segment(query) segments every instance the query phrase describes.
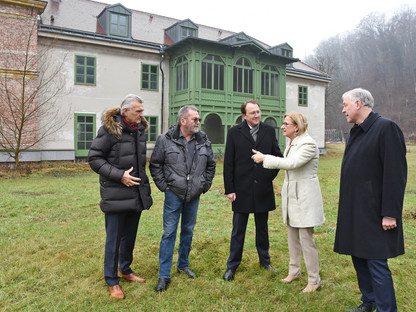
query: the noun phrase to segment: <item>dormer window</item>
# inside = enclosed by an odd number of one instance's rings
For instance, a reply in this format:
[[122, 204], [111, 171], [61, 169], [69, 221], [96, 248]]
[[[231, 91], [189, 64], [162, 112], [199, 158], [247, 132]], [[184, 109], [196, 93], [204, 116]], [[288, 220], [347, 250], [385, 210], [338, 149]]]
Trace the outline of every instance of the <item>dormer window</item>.
[[188, 19], [187, 19], [182, 21], [178, 22], [166, 29], [165, 30], [165, 35], [167, 35], [169, 39], [169, 44], [175, 43], [188, 37], [193, 37], [197, 38], [198, 36], [198, 26], [190, 20]]
[[196, 29], [194, 29], [186, 27], [181, 27], [181, 39], [183, 39], [187, 37], [196, 37]]
[[290, 50], [286, 49], [282, 49], [282, 55], [286, 57], [292, 57], [293, 52]]
[[111, 35], [124, 36], [124, 37], [128, 36], [128, 25], [129, 17], [125, 15], [113, 13], [110, 13], [110, 18], [111, 22], [110, 33]]
[[98, 16], [97, 32], [99, 33], [106, 34], [111, 36], [115, 36], [131, 38], [131, 20], [132, 12], [119, 3], [115, 5], [108, 5]]

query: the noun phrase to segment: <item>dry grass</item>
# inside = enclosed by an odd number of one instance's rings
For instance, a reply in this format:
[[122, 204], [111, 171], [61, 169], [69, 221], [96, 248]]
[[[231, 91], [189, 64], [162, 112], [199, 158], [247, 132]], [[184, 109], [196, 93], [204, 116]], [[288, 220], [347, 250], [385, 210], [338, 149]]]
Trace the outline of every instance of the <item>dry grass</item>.
[[[140, 223], [132, 268], [148, 280], [145, 284], [120, 283], [128, 299], [120, 301], [110, 298], [103, 276], [104, 218], [99, 206], [98, 176], [89, 170], [87, 164], [61, 163], [43, 163], [31, 168], [31, 174], [12, 178], [7, 170], [0, 180], [0, 311], [234, 311], [340, 311], [359, 304], [360, 295], [351, 261], [348, 257], [336, 254], [332, 251], [336, 224], [340, 164], [344, 145], [330, 145], [326, 156], [321, 157], [319, 171], [325, 206], [326, 222], [323, 226], [317, 227], [315, 236], [320, 255], [323, 288], [319, 292], [305, 295], [299, 292], [307, 283], [306, 270], [302, 268], [303, 278], [289, 285], [280, 284], [279, 280], [287, 275], [288, 258], [286, 230], [281, 220], [280, 198], [277, 198], [278, 209], [270, 214], [271, 263], [280, 271], [278, 276], [259, 268], [254, 239], [254, 223], [251, 217], [248, 225], [243, 261], [233, 282], [224, 282], [221, 277], [225, 270], [228, 256], [232, 214], [229, 202], [223, 195], [222, 164], [220, 160], [212, 189], [202, 197], [199, 212], [190, 259], [190, 267], [199, 274], [197, 279], [189, 280], [172, 269], [172, 284], [166, 292], [157, 295], [153, 289], [157, 281], [159, 244], [162, 231], [162, 214], [163, 196], [152, 183], [154, 206], [143, 214]], [[409, 178], [406, 194], [404, 213], [406, 255], [391, 260], [390, 264], [395, 283], [399, 311], [416, 311], [415, 291], [416, 273], [416, 204], [416, 148], [410, 145], [408, 154]], [[284, 175], [280, 173], [275, 182], [277, 194]]]

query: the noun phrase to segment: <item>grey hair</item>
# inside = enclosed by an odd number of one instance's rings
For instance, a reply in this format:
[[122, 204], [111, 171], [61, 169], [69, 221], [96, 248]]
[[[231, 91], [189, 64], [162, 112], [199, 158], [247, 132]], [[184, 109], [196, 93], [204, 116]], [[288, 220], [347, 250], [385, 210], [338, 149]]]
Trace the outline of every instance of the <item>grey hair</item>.
[[185, 105], [179, 110], [178, 115], [177, 122], [179, 126], [180, 124], [180, 120], [183, 118], [187, 117], [188, 113], [189, 110], [193, 110], [197, 112], [198, 112], [198, 110], [195, 106], [191, 105]]
[[132, 102], [134, 101], [138, 101], [139, 103], [143, 103], [143, 99], [139, 96], [134, 94], [128, 94], [123, 100], [120, 106], [120, 111], [121, 116], [125, 116], [124, 115], [123, 109], [125, 108], [129, 111], [132, 107]]
[[356, 100], [360, 100], [363, 105], [367, 107], [372, 109], [374, 106], [374, 99], [372, 95], [368, 90], [360, 88], [356, 88], [346, 92], [342, 95], [342, 97], [343, 101], [345, 97], [349, 95], [352, 102], [355, 102]]

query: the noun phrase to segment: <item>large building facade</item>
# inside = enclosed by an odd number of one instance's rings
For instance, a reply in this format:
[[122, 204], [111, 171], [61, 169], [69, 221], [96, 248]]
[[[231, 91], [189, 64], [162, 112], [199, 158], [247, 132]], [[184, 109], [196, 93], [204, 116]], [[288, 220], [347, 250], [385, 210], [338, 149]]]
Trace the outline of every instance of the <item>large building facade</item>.
[[[198, 25], [189, 19], [181, 21], [155, 14], [127, 9], [121, 4], [111, 5], [89, 0], [9, 0], [0, 2], [0, 16], [6, 16], [12, 10], [23, 7], [30, 16], [31, 4], [40, 7], [38, 11], [37, 45], [48, 52], [48, 57], [39, 58], [41, 68], [60, 68], [59, 72], [53, 80], [59, 90], [52, 104], [59, 109], [58, 114], [65, 117], [58, 130], [29, 151], [22, 154], [22, 160], [72, 160], [86, 157], [90, 145], [101, 123], [101, 115], [105, 109], [120, 104], [125, 95], [132, 93], [140, 95], [144, 100], [145, 114], [150, 124], [148, 135], [149, 155], [158, 136], [176, 122], [176, 113], [182, 105], [191, 104], [198, 108], [202, 119], [201, 127], [212, 140], [217, 156], [223, 153], [227, 129], [241, 121], [240, 104], [249, 99], [255, 99], [261, 104], [262, 120], [275, 128], [282, 149], [286, 143], [279, 130], [285, 111], [300, 111], [308, 116], [312, 136], [316, 139], [320, 148], [324, 150], [324, 108], [325, 88], [329, 80], [325, 75], [294, 58], [292, 48], [287, 44], [271, 47], [241, 32], [237, 33], [213, 27]], [[39, 125], [47, 125], [51, 117], [40, 117]], [[11, 161], [7, 154], [1, 153], [0, 161]], [[43, 101], [40, 95], [39, 102]]]

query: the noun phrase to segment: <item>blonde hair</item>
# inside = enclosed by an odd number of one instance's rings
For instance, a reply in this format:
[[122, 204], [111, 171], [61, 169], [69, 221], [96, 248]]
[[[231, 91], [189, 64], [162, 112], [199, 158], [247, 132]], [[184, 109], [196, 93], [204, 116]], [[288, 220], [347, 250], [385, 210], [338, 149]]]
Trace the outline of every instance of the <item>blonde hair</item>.
[[307, 128], [308, 128], [308, 124], [306, 116], [301, 113], [297, 112], [289, 112], [291, 113], [286, 113], [283, 118], [284, 118], [288, 117], [292, 119], [294, 123], [298, 128], [298, 129], [296, 132], [297, 135], [299, 135], [305, 132], [306, 132]]

